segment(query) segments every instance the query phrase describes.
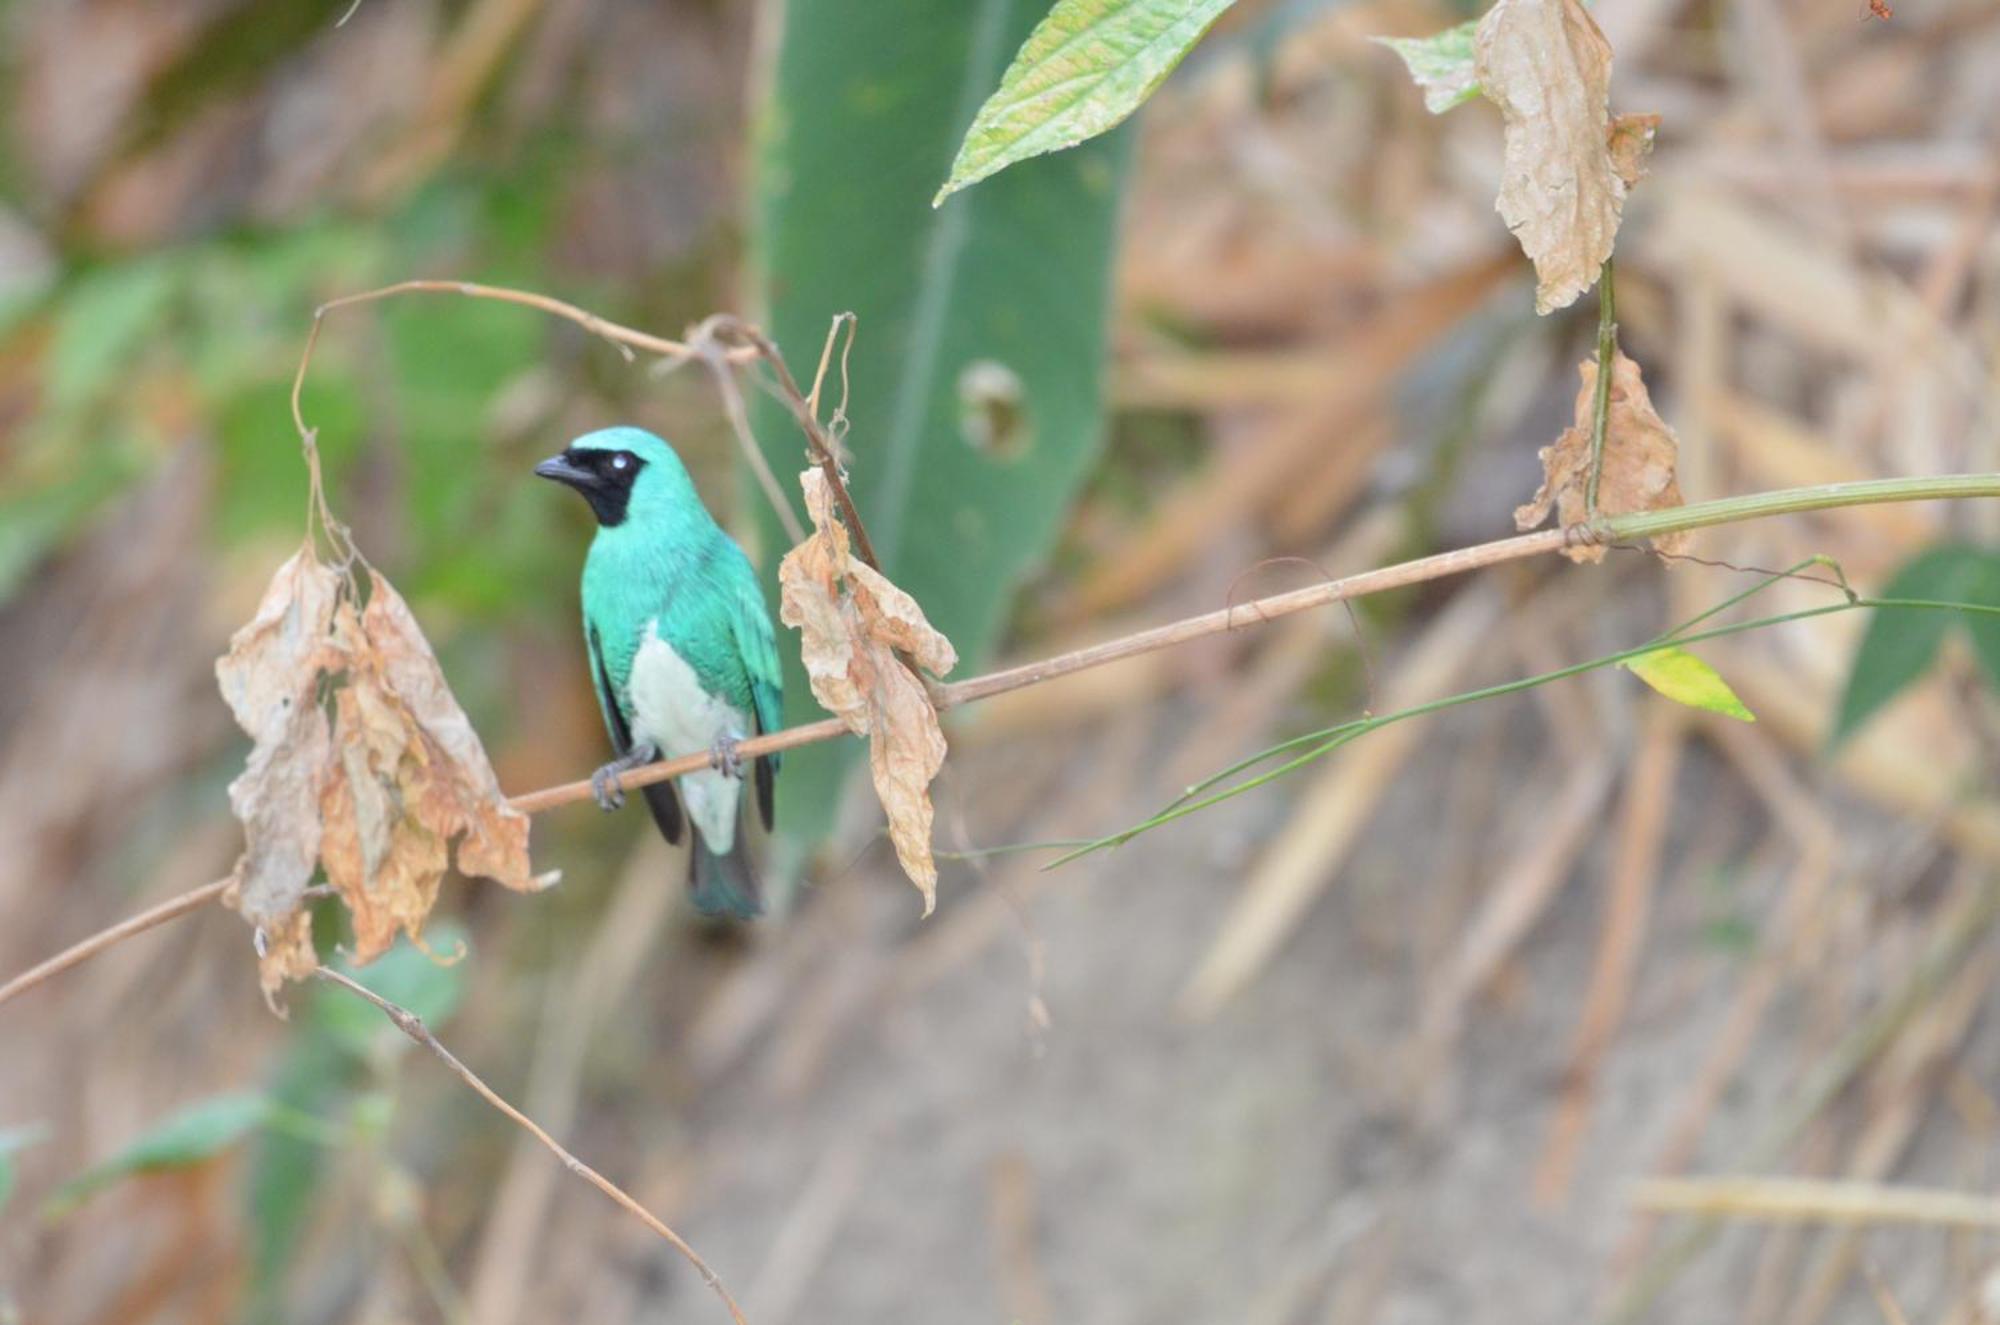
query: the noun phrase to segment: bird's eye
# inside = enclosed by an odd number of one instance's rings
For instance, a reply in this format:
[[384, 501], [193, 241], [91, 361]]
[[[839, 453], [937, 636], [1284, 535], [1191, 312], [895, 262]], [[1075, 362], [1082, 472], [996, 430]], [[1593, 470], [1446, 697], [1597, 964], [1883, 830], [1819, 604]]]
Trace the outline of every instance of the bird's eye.
[[623, 453], [617, 453], [612, 457], [610, 462], [613, 469], [620, 472], [627, 470], [631, 464], [631, 457]]

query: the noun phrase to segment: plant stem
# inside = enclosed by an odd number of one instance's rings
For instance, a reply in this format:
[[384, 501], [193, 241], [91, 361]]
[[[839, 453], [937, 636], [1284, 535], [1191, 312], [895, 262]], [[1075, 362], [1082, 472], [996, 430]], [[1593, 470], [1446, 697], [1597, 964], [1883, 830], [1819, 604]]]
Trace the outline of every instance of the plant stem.
[[1591, 429], [1591, 458], [1586, 487], [1586, 518], [1593, 521], [1597, 518], [1599, 487], [1602, 472], [1611, 396], [1612, 371], [1617, 352], [1613, 260], [1608, 256], [1602, 266], [1599, 283], [1599, 315], [1597, 341], [1597, 367]]
[[[1899, 501], [2000, 496], [2000, 473], [1860, 481], [1777, 491], [1603, 519], [1575, 529], [1543, 531], [1463, 548], [1224, 608], [1065, 653], [938, 687], [938, 707], [953, 707], [1137, 656], [1343, 601], [1556, 551], [1577, 542], [1624, 543], [1659, 534], [1784, 514]], [[846, 734], [843, 722], [832, 718], [747, 739], [738, 748], [744, 758], [796, 748]], [[709, 767], [706, 754], [698, 754], [652, 764], [620, 775], [616, 784], [627, 791]], [[590, 781], [581, 780], [514, 796], [511, 805], [532, 814], [592, 797]]]
[[[1140, 834], [1265, 785], [1322, 758], [1355, 739], [1389, 725], [1479, 701], [1519, 693], [1604, 668], [1630, 662], [1664, 647], [1667, 637], [1658, 637], [1641, 644], [1590, 660], [1522, 678], [1429, 701], [1395, 712], [1356, 719], [1289, 739], [1238, 762], [1191, 789], [1194, 795], [1236, 772], [1302, 745], [1311, 749], [1270, 770], [1195, 800], [1185, 795], [1167, 809], [1139, 823], [1070, 850], [1043, 868], [1052, 869], [1102, 849], [1123, 844]], [[1672, 642], [1683, 647], [1773, 626], [1861, 609], [1890, 609], [1924, 611], [1952, 610], [2000, 616], [2000, 607], [1919, 599], [1875, 599], [1856, 597], [1835, 603], [1723, 626], [1691, 634], [1672, 633]]]
[[2000, 474], [1964, 474], [1844, 482], [1740, 496], [1598, 520], [1592, 529], [1608, 536], [1607, 541], [1633, 541], [1662, 534], [1787, 514], [1895, 502], [2000, 496]]

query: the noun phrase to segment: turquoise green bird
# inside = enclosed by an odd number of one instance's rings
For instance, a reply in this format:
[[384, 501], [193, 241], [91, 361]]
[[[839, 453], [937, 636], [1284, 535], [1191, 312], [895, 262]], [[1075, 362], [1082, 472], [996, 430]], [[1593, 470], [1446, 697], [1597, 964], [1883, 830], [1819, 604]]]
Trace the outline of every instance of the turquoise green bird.
[[[712, 767], [642, 788], [652, 814], [668, 843], [678, 844], [689, 820], [693, 827], [690, 888], [695, 907], [705, 914], [752, 918], [764, 909], [747, 848], [745, 778], [735, 747], [743, 738], [778, 728], [781, 711], [781, 670], [767, 604], [749, 560], [709, 514], [676, 452], [661, 438], [635, 427], [612, 427], [577, 438], [567, 449], [537, 466], [534, 473], [571, 487], [587, 501], [599, 524], [583, 567], [581, 599], [591, 675], [616, 756], [591, 778], [599, 805], [609, 811], [624, 803], [615, 776], [657, 760], [707, 752]], [[777, 756], [754, 759], [755, 806], [767, 830], [772, 822]]]

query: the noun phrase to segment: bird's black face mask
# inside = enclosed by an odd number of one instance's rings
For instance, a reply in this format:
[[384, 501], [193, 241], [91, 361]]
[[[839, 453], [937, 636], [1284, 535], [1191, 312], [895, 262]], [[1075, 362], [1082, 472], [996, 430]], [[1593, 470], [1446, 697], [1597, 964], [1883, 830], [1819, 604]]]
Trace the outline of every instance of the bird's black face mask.
[[616, 527], [624, 522], [634, 483], [646, 463], [630, 451], [572, 448], [535, 466], [534, 474], [573, 487], [588, 502], [601, 526]]

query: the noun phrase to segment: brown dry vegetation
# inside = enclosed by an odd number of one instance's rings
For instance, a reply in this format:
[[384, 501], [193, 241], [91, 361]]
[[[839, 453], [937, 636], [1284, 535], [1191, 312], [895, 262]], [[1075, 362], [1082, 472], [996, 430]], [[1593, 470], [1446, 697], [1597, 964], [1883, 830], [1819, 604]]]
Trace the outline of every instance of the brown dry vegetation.
[[[470, 935], [462, 1004], [438, 1034], [487, 1080], [688, 1237], [753, 1321], [1573, 1322], [1628, 1306], [1643, 1320], [2000, 1321], [1995, 1232], [1892, 1219], [1859, 1227], [1643, 1211], [1634, 1197], [1649, 1176], [1824, 1177], [1991, 1196], [2000, 1177], [2000, 817], [1994, 701], [1958, 652], [1830, 757], [1825, 737], [1865, 616], [1802, 621], [1703, 648], [1759, 719], [1745, 726], [1670, 706], [1615, 669], [1383, 731], [1273, 787], [1058, 870], [974, 847], [1095, 836], [1145, 816], [1191, 781], [1295, 731], [1613, 652], [1749, 586], [1743, 572], [1828, 552], [1863, 587], [1938, 540], [2000, 534], [1983, 504], [1871, 507], [1700, 532], [1683, 564], [1616, 550], [1598, 567], [1532, 562], [1143, 657], [955, 712], [936, 800], [941, 879], [928, 920], [865, 814], [789, 914], [726, 938], [694, 927], [641, 816], [572, 808], [536, 820], [535, 866], [564, 868], [562, 889], [524, 897], [454, 880], [441, 905]], [[1462, 15], [1417, 4], [1243, 4], [1147, 109], [1123, 238], [1112, 376], [1113, 442], [1052, 566], [1025, 594], [1008, 650], [1031, 657], [1287, 585], [1500, 535], [1539, 479], [1534, 453], [1569, 425], [1591, 304], [1537, 320], [1525, 265], [1493, 213], [1500, 124], [1485, 105], [1433, 119], [1375, 33], [1428, 33]], [[1688, 499], [1870, 476], [2000, 469], [2000, 11], [1985, 0], [1909, 0], [1884, 22], [1857, 0], [1601, 0], [1617, 108], [1665, 117], [1618, 244], [1620, 330], [1679, 442]], [[558, 172], [538, 289], [636, 289], [622, 319], [668, 332], [733, 298], [747, 20], [734, 6], [495, 0], [454, 7], [365, 0], [347, 27], [162, 106], [135, 90], [247, 6], [72, 1], [5, 10], [9, 146], [34, 205], [0, 215], [26, 263], [158, 247], [236, 225], [301, 226], [325, 206], [365, 220], [408, 204], [470, 138], [504, 159], [563, 98], [574, 134], [617, 144]], [[179, 369], [135, 347], [125, 410], [149, 420], [144, 464], [0, 606], [0, 975], [230, 866], [241, 844], [222, 789], [239, 754], [210, 667], [287, 541], [214, 532], [241, 472]], [[259, 1245], [249, 1153], [117, 1184], [59, 1220], [37, 1214], [52, 1190], [190, 1100], [269, 1082], [301, 1032], [265, 1012], [243, 924], [215, 907], [129, 943], [0, 1010], [0, 1127], [45, 1124], [0, 1221], [0, 1321], [216, 1321], [239, 1311]], [[388, 1122], [327, 1152], [291, 1276], [289, 1321], [721, 1320], [688, 1266], [384, 1027], [365, 1076]], [[515, 606], [443, 662], [487, 679], [474, 713], [510, 792], [579, 777], [603, 756], [566, 599]], [[729, 431], [698, 376], [648, 381], [563, 341], [494, 390], [466, 467], [513, 465], [621, 409], [687, 443], [699, 475], [728, 491]], [[405, 484], [393, 426], [378, 426], [347, 503], [364, 546], [401, 571], [424, 545], [384, 513]], [[44, 409], [45, 334], [0, 341], [0, 429]], [[349, 352], [379, 400], [389, 346], [360, 321]], [[1770, 589], [1771, 612], [1826, 602], [1823, 582]], [[292, 362], [311, 302], [263, 333]], [[572, 529], [542, 546], [565, 585], [581, 548]], [[465, 625], [431, 597], [433, 639]], [[1268, 50], [1239, 39], [1284, 9]], [[355, 288], [332, 262], [311, 297]]]

